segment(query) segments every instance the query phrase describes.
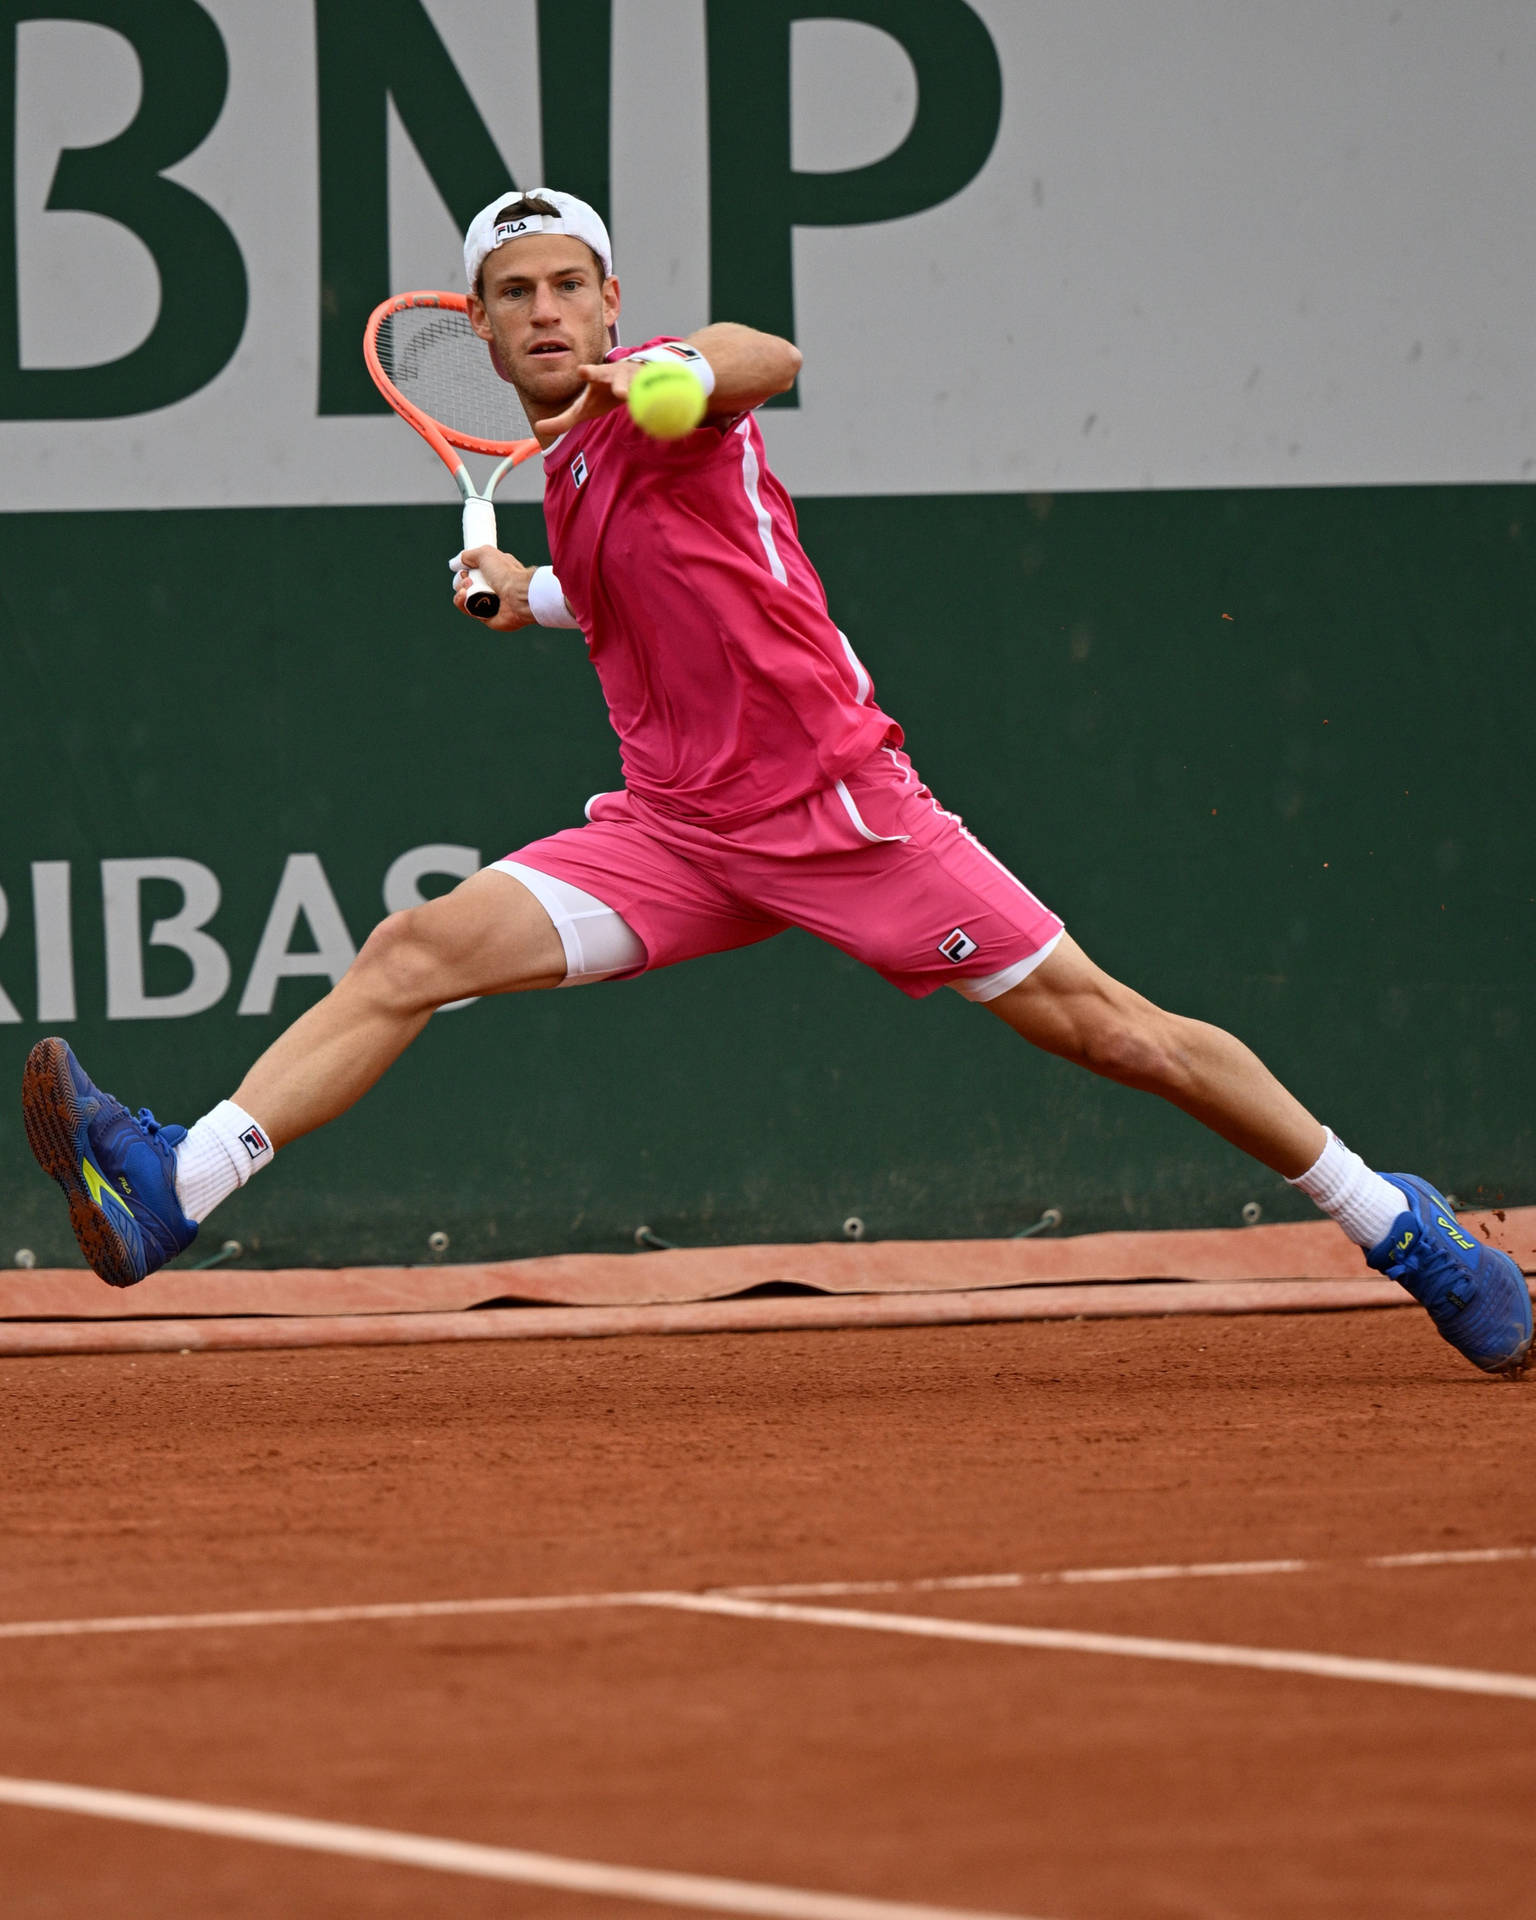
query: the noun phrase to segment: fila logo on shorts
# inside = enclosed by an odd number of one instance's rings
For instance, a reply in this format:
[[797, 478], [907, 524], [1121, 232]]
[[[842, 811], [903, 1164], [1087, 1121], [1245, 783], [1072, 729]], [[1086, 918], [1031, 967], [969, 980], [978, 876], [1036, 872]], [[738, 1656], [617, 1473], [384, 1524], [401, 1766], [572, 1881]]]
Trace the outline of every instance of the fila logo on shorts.
[[570, 466], [570, 470], [575, 487], [579, 490], [585, 483], [588, 476], [588, 471], [584, 453], [579, 451]]
[[977, 951], [977, 943], [968, 936], [962, 928], [956, 928], [942, 941], [938, 944], [938, 950], [945, 958], [954, 963], [960, 963], [967, 959]]
[[260, 1127], [253, 1124], [239, 1135], [239, 1139], [252, 1160], [257, 1160], [271, 1151], [270, 1144]]

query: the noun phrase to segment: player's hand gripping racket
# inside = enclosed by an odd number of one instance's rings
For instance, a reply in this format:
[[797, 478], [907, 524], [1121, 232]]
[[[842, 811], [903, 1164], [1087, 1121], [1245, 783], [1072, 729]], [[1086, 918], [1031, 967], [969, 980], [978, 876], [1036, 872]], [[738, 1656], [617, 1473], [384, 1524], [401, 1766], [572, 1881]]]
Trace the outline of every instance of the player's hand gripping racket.
[[[541, 450], [514, 388], [498, 374], [488, 346], [470, 326], [465, 295], [420, 290], [393, 296], [373, 310], [364, 333], [364, 357], [372, 378], [391, 407], [421, 434], [452, 473], [463, 501], [462, 532], [464, 549], [498, 544], [492, 495], [504, 474]], [[471, 572], [466, 609], [479, 619], [493, 619], [501, 602], [476, 569]], [[500, 458], [484, 489], [477, 489], [455, 448]]]

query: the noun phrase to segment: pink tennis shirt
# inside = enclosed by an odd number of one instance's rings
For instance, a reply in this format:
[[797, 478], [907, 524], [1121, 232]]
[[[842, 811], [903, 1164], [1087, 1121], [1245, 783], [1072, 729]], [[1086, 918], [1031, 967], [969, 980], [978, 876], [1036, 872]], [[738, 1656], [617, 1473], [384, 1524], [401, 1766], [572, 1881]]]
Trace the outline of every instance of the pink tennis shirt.
[[619, 742], [626, 787], [661, 813], [723, 830], [757, 820], [853, 772], [881, 744], [901, 745], [902, 730], [875, 702], [870, 676], [829, 614], [823, 585], [800, 544], [793, 501], [768, 468], [758, 424], [752, 414], [666, 442], [644, 435], [621, 406], [573, 429], [546, 450], [544, 509], [555, 572], [586, 639]]

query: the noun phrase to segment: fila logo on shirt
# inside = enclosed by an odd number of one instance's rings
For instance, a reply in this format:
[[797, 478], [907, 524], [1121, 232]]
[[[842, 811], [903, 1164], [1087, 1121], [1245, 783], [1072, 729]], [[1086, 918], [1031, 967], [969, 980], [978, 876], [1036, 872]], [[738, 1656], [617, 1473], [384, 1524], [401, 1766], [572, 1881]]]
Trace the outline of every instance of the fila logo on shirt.
[[253, 1124], [239, 1135], [240, 1141], [253, 1161], [257, 1160], [270, 1151], [270, 1144], [260, 1127]]
[[587, 463], [583, 452], [578, 452], [569, 469], [575, 486], [579, 490], [586, 482], [588, 475]]
[[938, 951], [948, 960], [954, 963], [960, 963], [967, 959], [977, 951], [977, 943], [967, 935], [963, 928], [956, 928], [942, 941], [938, 944]]

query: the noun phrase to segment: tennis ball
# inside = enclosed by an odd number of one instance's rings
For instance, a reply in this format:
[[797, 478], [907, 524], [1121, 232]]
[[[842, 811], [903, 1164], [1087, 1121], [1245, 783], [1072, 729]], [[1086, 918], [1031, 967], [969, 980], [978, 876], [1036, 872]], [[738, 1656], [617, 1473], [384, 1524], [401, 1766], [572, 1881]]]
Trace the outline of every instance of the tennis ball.
[[647, 361], [639, 367], [628, 389], [627, 403], [632, 420], [648, 435], [663, 440], [679, 439], [699, 425], [705, 414], [707, 402], [702, 383], [686, 365]]

